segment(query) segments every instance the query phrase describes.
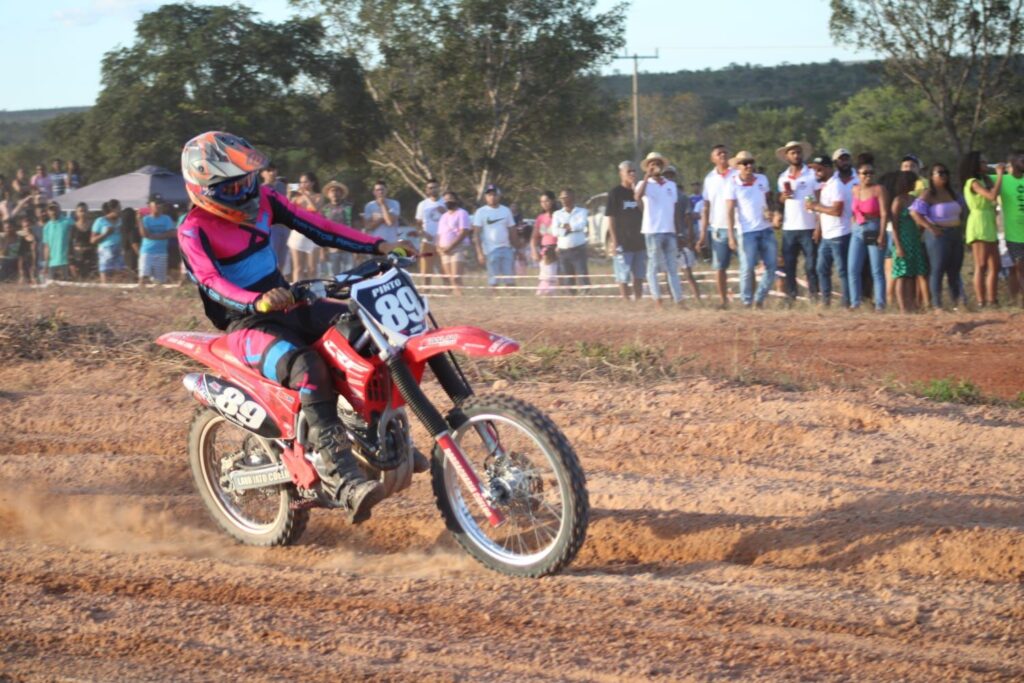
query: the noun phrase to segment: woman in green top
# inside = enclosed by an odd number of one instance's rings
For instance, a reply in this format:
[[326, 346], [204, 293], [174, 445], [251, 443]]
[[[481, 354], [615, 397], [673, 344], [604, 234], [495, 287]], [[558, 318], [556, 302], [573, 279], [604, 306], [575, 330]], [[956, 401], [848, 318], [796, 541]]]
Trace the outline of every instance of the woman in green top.
[[915, 307], [915, 292], [917, 288], [917, 278], [928, 275], [928, 268], [921, 239], [921, 231], [910, 214], [910, 207], [916, 199], [913, 195], [918, 178], [915, 173], [908, 171], [901, 171], [896, 178], [890, 215], [894, 217], [892, 273], [892, 277], [896, 281], [895, 294], [901, 313]]
[[988, 165], [979, 151], [970, 151], [961, 162], [960, 173], [964, 186], [963, 196], [969, 212], [965, 234], [966, 242], [971, 246], [974, 263], [974, 289], [979, 306], [994, 305], [996, 301], [997, 278], [1000, 266], [995, 208], [1006, 166], [998, 164], [994, 181], [988, 176]]

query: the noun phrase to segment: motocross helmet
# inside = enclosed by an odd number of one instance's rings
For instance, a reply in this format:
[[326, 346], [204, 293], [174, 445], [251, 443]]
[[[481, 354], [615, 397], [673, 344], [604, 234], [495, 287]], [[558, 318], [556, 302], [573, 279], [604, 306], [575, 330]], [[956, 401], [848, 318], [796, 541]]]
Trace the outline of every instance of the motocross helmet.
[[267, 166], [269, 159], [242, 138], [225, 132], [211, 131], [197, 136], [187, 142], [182, 150], [182, 171], [187, 192], [193, 204], [217, 216], [238, 224], [251, 224], [255, 222], [259, 206], [259, 171]]

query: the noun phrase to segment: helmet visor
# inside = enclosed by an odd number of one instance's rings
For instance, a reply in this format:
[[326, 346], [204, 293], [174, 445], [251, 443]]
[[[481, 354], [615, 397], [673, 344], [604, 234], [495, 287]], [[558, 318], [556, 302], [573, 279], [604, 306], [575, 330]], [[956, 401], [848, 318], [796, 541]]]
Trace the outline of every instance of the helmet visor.
[[210, 187], [208, 194], [218, 201], [228, 204], [241, 204], [255, 196], [258, 185], [258, 179], [256, 171], [242, 176], [223, 181]]

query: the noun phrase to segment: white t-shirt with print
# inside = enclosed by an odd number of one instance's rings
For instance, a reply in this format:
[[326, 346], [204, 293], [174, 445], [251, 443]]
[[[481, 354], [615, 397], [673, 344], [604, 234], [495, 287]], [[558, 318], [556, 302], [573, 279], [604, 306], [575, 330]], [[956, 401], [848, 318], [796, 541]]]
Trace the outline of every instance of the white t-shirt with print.
[[422, 221], [424, 231], [431, 237], [431, 241], [436, 240], [438, 227], [438, 222], [446, 209], [444, 202], [439, 199], [432, 199], [428, 197], [419, 202], [416, 209], [415, 218], [418, 221]]
[[678, 197], [678, 191], [675, 183], [662, 178], [662, 184], [652, 179], [651, 181], [643, 180], [638, 183], [636, 189], [637, 195], [644, 188], [642, 199], [643, 211], [641, 226], [641, 233], [645, 235], [652, 234], [675, 233], [676, 202]]
[[733, 169], [729, 169], [725, 174], [719, 173], [717, 168], [711, 170], [706, 176], [703, 183], [702, 199], [709, 204], [709, 229], [727, 229], [727, 214], [725, 202], [728, 183], [737, 172]]
[[794, 196], [784, 202], [783, 230], [814, 230], [817, 226], [817, 217], [815, 213], [807, 210], [805, 206], [805, 200], [808, 196], [814, 199], [814, 193], [819, 184], [813, 170], [806, 164], [796, 176], [792, 176], [789, 169], [781, 173], [778, 179], [778, 191], [781, 193], [785, 191], [785, 183], [789, 183]]
[[770, 192], [770, 185], [767, 177], [761, 174], [753, 174], [749, 184], [744, 183], [740, 178], [740, 174], [736, 174], [728, 185], [726, 192], [726, 199], [736, 201], [735, 216], [735, 224], [741, 233], [747, 233], [766, 229], [770, 227], [764, 215], [767, 207], [766, 193]]
[[507, 206], [501, 205], [493, 208], [485, 205], [477, 209], [473, 216], [472, 224], [474, 228], [479, 231], [483, 250], [485, 254], [490, 254], [492, 250], [501, 247], [511, 247], [509, 232], [515, 225], [515, 221], [512, 212]]
[[852, 208], [848, 214], [848, 209], [852, 204], [852, 183], [844, 184], [835, 173], [822, 187], [819, 203], [825, 207], [831, 207], [840, 202], [844, 203], [842, 215], [837, 217], [823, 213], [819, 214], [823, 239], [834, 239], [851, 233], [852, 225]]

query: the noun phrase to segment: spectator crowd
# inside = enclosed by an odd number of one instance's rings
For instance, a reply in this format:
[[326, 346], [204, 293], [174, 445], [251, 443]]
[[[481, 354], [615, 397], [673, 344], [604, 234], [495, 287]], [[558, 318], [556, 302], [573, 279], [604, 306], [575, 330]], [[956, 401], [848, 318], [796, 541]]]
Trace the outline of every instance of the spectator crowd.
[[[687, 193], [681, 173], [662, 155], [653, 151], [638, 165], [626, 160], [618, 165], [619, 183], [607, 193], [603, 234], [598, 246], [608, 250], [620, 297], [632, 301], [648, 296], [659, 307], [667, 300], [684, 307], [684, 283], [696, 301], [710, 294], [723, 309], [730, 304], [728, 268], [737, 259], [740, 300], [743, 306], [762, 308], [774, 289], [784, 305], [793, 305], [801, 288], [813, 303], [851, 308], [943, 309], [945, 289], [950, 307], [966, 306], [969, 292], [962, 276], [966, 254], [970, 252], [974, 305], [995, 305], [999, 276], [1006, 276], [1008, 296], [1015, 301], [1024, 293], [1024, 151], [1012, 151], [1005, 163], [991, 164], [977, 151], [965, 155], [955, 176], [941, 162], [925, 167], [913, 153], [903, 156], [899, 169], [877, 169], [872, 155], [839, 148], [830, 155], [816, 155], [807, 141], [789, 141], [775, 152], [781, 171], [773, 183], [752, 153], [715, 146], [710, 153], [711, 171]], [[584, 294], [593, 290], [590, 270], [595, 230], [601, 229], [570, 188], [540, 193], [536, 219], [525, 219], [515, 203], [504, 205], [499, 187], [487, 185], [480, 207], [468, 207], [457, 193], [430, 179], [413, 213], [415, 228], [402, 224], [403, 209], [382, 180], [372, 186], [372, 198], [357, 210], [346, 185], [334, 179], [322, 187], [314, 172], [301, 174], [298, 184], [286, 184], [272, 165], [262, 172], [262, 181], [303, 208], [391, 241], [410, 237], [420, 242], [423, 285], [436, 275], [455, 294], [462, 293], [464, 272], [473, 260], [485, 269], [488, 287], [507, 287], [537, 271], [536, 294]], [[54, 159], [48, 171], [42, 164], [31, 177], [21, 168], [10, 178], [0, 174], [0, 281], [89, 280], [167, 283], [170, 272], [184, 279], [174, 235], [188, 208], [169, 206], [157, 194], [138, 212], [111, 198], [96, 215], [83, 203], [66, 215], [53, 199], [84, 184], [77, 162]], [[293, 280], [336, 274], [354, 266], [353, 254], [320, 248], [302, 234], [271, 225], [271, 241], [282, 271]], [[703, 292], [693, 271], [700, 261], [711, 262], [714, 292]]]

